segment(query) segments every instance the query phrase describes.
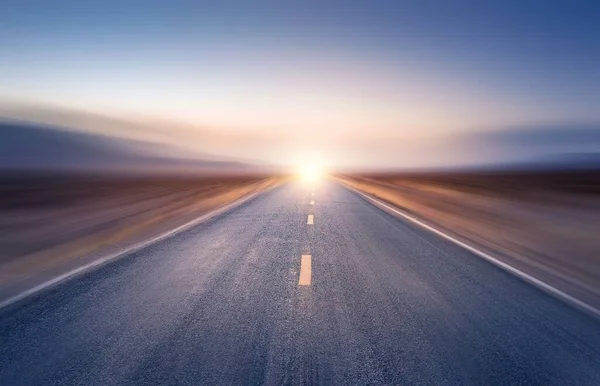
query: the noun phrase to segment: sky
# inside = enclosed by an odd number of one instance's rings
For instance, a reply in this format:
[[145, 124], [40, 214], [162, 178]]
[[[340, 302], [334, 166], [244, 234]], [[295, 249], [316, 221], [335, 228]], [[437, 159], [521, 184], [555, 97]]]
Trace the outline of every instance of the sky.
[[[549, 152], [600, 151], [598, 136], [580, 133], [600, 131], [600, 4], [596, 1], [401, 1], [102, 1], [7, 1], [0, 14], [0, 102], [5, 106], [19, 105], [20, 113], [58, 123], [120, 136], [146, 138], [207, 153], [293, 165], [311, 159], [329, 165], [379, 167], [429, 167], [497, 162], [502, 159], [545, 155]], [[524, 133], [524, 142], [511, 148], [506, 141], [497, 141], [500, 151], [490, 151], [502, 131]], [[565, 135], [570, 138], [568, 148], [529, 139], [547, 131], [560, 143]]]

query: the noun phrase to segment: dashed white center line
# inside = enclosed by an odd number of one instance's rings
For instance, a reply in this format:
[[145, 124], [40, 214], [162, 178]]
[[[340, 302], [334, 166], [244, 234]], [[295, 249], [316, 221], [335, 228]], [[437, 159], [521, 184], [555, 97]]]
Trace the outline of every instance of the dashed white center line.
[[314, 216], [312, 215], [308, 215], [308, 217], [307, 224], [311, 225], [314, 224]]
[[313, 200], [311, 200], [310, 203], [310, 205], [314, 205], [315, 201]]
[[298, 285], [301, 286], [307, 286], [311, 285], [311, 255], [302, 255], [301, 262], [300, 275]]

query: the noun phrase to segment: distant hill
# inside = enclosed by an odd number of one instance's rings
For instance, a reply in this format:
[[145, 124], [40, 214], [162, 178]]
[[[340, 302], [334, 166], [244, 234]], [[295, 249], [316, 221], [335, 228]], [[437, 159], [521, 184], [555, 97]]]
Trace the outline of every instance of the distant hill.
[[524, 171], [539, 172], [554, 171], [558, 172], [577, 171], [600, 171], [600, 153], [566, 153], [564, 154], [559, 154], [532, 159], [480, 165], [463, 168], [455, 168], [455, 169], [490, 171], [501, 171], [514, 172]]
[[519, 171], [520, 170], [534, 171], [600, 170], [600, 123], [596, 122], [588, 123], [579, 123], [559, 122], [544, 124], [504, 128], [493, 131], [471, 133], [459, 138], [459, 143], [465, 150], [474, 149], [482, 149], [491, 156], [491, 160], [480, 164], [466, 167], [470, 169]]
[[583, 169], [587, 170], [589, 169], [600, 170], [600, 152], [598, 153], [577, 153], [559, 154], [545, 159], [539, 160], [536, 164], [540, 167], [546, 167], [565, 169]]
[[151, 173], [161, 172], [178, 173], [230, 173], [250, 170], [256, 166], [234, 161], [215, 159], [215, 157], [197, 155], [185, 150], [148, 142], [106, 136], [99, 134], [74, 131], [56, 127], [15, 121], [2, 121], [0, 125], [0, 171], [39, 171]]

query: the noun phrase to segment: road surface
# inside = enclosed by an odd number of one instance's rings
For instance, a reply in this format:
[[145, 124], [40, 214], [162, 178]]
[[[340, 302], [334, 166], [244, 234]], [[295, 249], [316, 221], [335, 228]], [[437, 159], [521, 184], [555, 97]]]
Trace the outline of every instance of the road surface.
[[600, 385], [600, 323], [443, 238], [390, 215], [333, 182], [324, 182], [313, 189], [296, 182], [281, 186], [207, 222], [0, 310], [0, 385], [224, 384], [229, 385], [256, 384], [476, 384], [483, 385], [530, 384]]

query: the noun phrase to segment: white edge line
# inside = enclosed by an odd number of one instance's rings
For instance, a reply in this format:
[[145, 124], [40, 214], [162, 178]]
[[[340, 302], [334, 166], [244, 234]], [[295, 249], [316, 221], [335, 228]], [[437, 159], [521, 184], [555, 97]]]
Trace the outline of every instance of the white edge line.
[[475, 248], [415, 218], [390, 205], [387, 204], [378, 199], [359, 191], [354, 188], [344, 184], [345, 187], [359, 194], [368, 200], [395, 213], [412, 222], [450, 241], [487, 260], [505, 270], [513, 274], [535, 286], [563, 300], [571, 303], [598, 318], [600, 318], [600, 310], [536, 278], [513, 267], [486, 253]]
[[261, 194], [273, 189], [280, 184], [276, 184], [266, 189], [253, 193], [203, 215], [153, 238], [140, 242], [116, 252], [100, 258], [80, 267], [74, 269], [42, 283], [34, 287], [24, 291], [12, 297], [0, 302], [0, 309], [16, 302], [77, 275], [82, 274], [95, 268], [118, 258], [124, 257], [177, 234], [189, 228], [191, 228], [203, 222], [239, 206]]

